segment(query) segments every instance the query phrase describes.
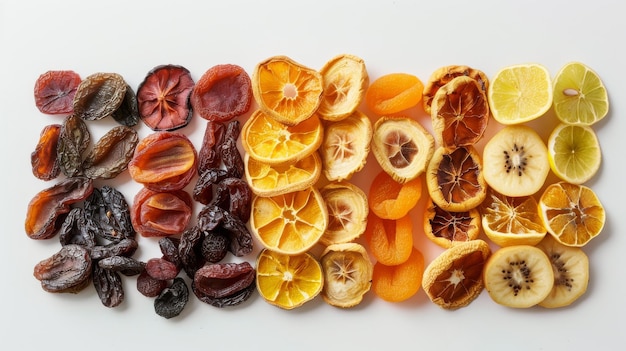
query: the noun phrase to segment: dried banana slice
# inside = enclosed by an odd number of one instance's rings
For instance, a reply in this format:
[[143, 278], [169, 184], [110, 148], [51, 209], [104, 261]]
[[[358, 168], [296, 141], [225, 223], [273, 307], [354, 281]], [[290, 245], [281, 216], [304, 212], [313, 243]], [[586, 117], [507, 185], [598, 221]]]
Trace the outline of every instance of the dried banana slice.
[[367, 195], [358, 187], [348, 182], [334, 182], [326, 185], [319, 190], [325, 202], [328, 210], [329, 218], [329, 222], [325, 232], [319, 241], [325, 245], [329, 245], [349, 242], [356, 239], [365, 231], [367, 224], [367, 218], [369, 211]]
[[360, 104], [364, 96], [369, 83], [369, 77], [363, 60], [356, 56], [348, 54], [343, 54], [335, 57], [326, 63], [320, 71], [323, 81], [323, 91], [322, 100], [318, 110], [321, 118], [330, 121], [338, 121], [348, 117], [353, 113]]
[[323, 171], [327, 179], [331, 181], [336, 181], [349, 180], [353, 174], [359, 171], [365, 166], [367, 157], [370, 150], [370, 144], [373, 133], [371, 122], [367, 116], [359, 111], [356, 111], [348, 117], [340, 121], [327, 123], [324, 128], [324, 138], [321, 147], [319, 148], [323, 162]]
[[328, 246], [323, 252], [320, 259], [324, 277], [324, 285], [321, 294], [322, 298], [330, 305], [343, 308], [348, 308], [358, 305], [362, 300], [364, 295], [370, 290], [373, 272], [373, 265], [370, 260], [367, 252], [363, 246], [357, 243], [342, 243]]
[[435, 95], [440, 88], [455, 78], [461, 76], [467, 76], [475, 80], [479, 85], [482, 91], [486, 94], [489, 83], [488, 77], [481, 71], [465, 65], [448, 65], [440, 68], [434, 71], [425, 86], [424, 89], [422, 98], [424, 111], [431, 115], [431, 105]]

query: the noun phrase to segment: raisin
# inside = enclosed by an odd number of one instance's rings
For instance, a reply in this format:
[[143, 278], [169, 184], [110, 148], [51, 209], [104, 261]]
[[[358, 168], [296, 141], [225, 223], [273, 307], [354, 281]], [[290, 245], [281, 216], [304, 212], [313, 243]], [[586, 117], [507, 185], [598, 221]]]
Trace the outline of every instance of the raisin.
[[25, 223], [25, 231], [29, 238], [36, 239], [48, 239], [55, 235], [62, 224], [65, 217], [71, 210], [70, 205], [86, 199], [93, 192], [93, 184], [91, 179], [79, 177], [68, 178], [38, 193], [29, 201]]
[[199, 290], [195, 285], [194, 281], [192, 281], [191, 286], [193, 292], [199, 300], [215, 307], [221, 308], [239, 305], [249, 299], [249, 298], [256, 289], [256, 285], [252, 283], [247, 287], [236, 292], [231, 295], [219, 298], [215, 298], [208, 296]]
[[193, 279], [196, 271], [204, 264], [202, 255], [200, 253], [202, 242], [204, 235], [203, 231], [199, 227], [195, 226], [183, 232], [180, 238], [179, 251], [179, 255], [183, 269], [188, 276]]
[[57, 155], [57, 147], [62, 126], [59, 124], [54, 124], [44, 127], [40, 134], [39, 140], [34, 150], [31, 154], [31, 165], [33, 175], [39, 179], [47, 181], [55, 178], [59, 175], [60, 171]]
[[95, 245], [91, 251], [91, 256], [93, 260], [97, 260], [108, 257], [117, 256], [125, 256], [129, 257], [133, 255], [136, 251], [138, 247], [138, 243], [135, 239], [131, 238], [124, 238], [122, 240], [104, 245]]
[[221, 158], [226, 170], [228, 171], [230, 177], [239, 178], [243, 176], [245, 171], [244, 167], [244, 163], [240, 153], [237, 147], [237, 140], [240, 133], [239, 120], [235, 120], [228, 123], [225, 134], [224, 141], [219, 148]]
[[108, 131], [94, 146], [84, 160], [82, 166], [84, 176], [94, 179], [109, 179], [115, 177], [127, 169], [128, 164], [133, 156], [135, 148], [138, 143], [138, 134], [134, 129], [124, 126], [117, 126]]
[[98, 261], [98, 264], [101, 268], [118, 272], [127, 276], [131, 276], [139, 274], [145, 270], [145, 263], [130, 257], [122, 256], [111, 256], [102, 259]]
[[192, 117], [192, 111], [189, 99], [195, 83], [192, 78], [189, 71], [184, 67], [176, 65], [162, 65], [154, 68], [149, 72], [137, 90], [137, 98], [139, 115], [143, 122], [154, 131], [170, 131], [181, 128], [187, 125]]
[[191, 141], [183, 134], [176, 132], [157, 132], [149, 135], [140, 141], [136, 148], [133, 156], [128, 165], [128, 169], [131, 176], [135, 181], [142, 184], [146, 187], [156, 191], [165, 191], [178, 190], [184, 188], [196, 174], [196, 164], [197, 153]]
[[178, 277], [174, 279], [174, 280], [171, 286], [164, 289], [162, 291], [156, 298], [154, 302], [155, 311], [158, 315], [168, 319], [178, 316], [184, 309], [189, 299], [189, 291], [185, 282], [182, 278]]
[[205, 235], [201, 245], [201, 254], [207, 261], [212, 263], [216, 263], [222, 260], [226, 255], [228, 251], [229, 244], [229, 240], [228, 236], [218, 231], [207, 231]]
[[48, 71], [39, 76], [35, 84], [34, 91], [35, 103], [37, 107], [42, 113], [49, 114], [69, 114], [73, 112], [73, 102], [76, 91], [81, 81], [80, 77], [76, 72], [69, 70], [60, 70], [58, 71]]
[[113, 242], [118, 242], [123, 239], [128, 238], [132, 238], [136, 235], [132, 224], [129, 206], [123, 194], [118, 190], [109, 186], [104, 186], [101, 188], [95, 188], [92, 193], [85, 201], [84, 208], [89, 217], [95, 222], [99, 229], [97, 234], [103, 239]]
[[35, 278], [39, 280], [44, 290], [50, 292], [68, 292], [75, 293], [83, 289], [89, 282], [92, 270], [92, 262], [88, 250], [79, 245], [70, 244], [62, 247], [58, 252], [36, 264], [34, 271]]
[[228, 177], [228, 172], [223, 169], [213, 168], [205, 171], [197, 180], [195, 185], [193, 189], [193, 199], [205, 205], [209, 204], [212, 200], [213, 196], [213, 185], [217, 184], [224, 179]]
[[146, 263], [145, 267], [145, 271], [152, 277], [159, 280], [167, 280], [174, 279], [178, 275], [179, 271], [178, 267], [173, 263], [165, 259], [161, 258], [150, 258]]
[[231, 64], [223, 64], [214, 66], [207, 70], [197, 83], [193, 90], [191, 97], [191, 103], [195, 111], [202, 117], [210, 121], [227, 121], [248, 111], [252, 98], [251, 80], [249, 76], [243, 68], [239, 66]]
[[217, 228], [223, 228], [229, 235], [230, 244], [229, 249], [235, 256], [240, 257], [249, 254], [253, 248], [253, 243], [251, 234], [243, 221], [229, 212], [217, 206], [205, 206], [198, 215], [198, 225], [202, 230], [207, 231], [215, 230]]
[[197, 270], [194, 276], [194, 282], [196, 289], [209, 297], [217, 299], [231, 295], [247, 287], [254, 282], [255, 275], [255, 271], [251, 265], [247, 262], [239, 263], [218, 263], [206, 265]]
[[170, 237], [161, 237], [158, 242], [160, 250], [163, 256], [163, 258], [176, 265], [176, 267], [182, 267], [182, 263], [180, 259], [179, 252], [179, 248], [180, 240], [176, 238]]
[[84, 121], [75, 115], [70, 115], [63, 122], [59, 137], [57, 148], [57, 157], [61, 171], [68, 177], [81, 175], [82, 171], [83, 154], [89, 146], [91, 138], [88, 128]]
[[124, 295], [123, 283], [120, 275], [114, 271], [101, 268], [99, 265], [93, 265], [92, 279], [94, 287], [103, 305], [111, 308], [119, 306], [124, 300], [125, 294]]
[[167, 286], [168, 282], [164, 280], [159, 280], [152, 277], [145, 271], [139, 274], [136, 282], [137, 286], [137, 290], [143, 295], [147, 297], [155, 297], [159, 295]]
[[192, 205], [193, 200], [189, 194], [183, 190], [178, 190], [167, 192], [157, 192], [144, 187], [135, 196], [131, 212], [131, 219], [133, 226], [138, 233], [145, 237], [156, 237], [181, 234], [184, 231], [191, 219], [193, 210]]
[[201, 147], [198, 154], [198, 174], [202, 174], [209, 169], [221, 168], [221, 156], [219, 150], [220, 146], [223, 142], [225, 133], [225, 126], [223, 123], [208, 121], [205, 130]]
[[78, 207], [72, 209], [65, 218], [64, 221], [59, 230], [59, 237], [61, 245], [76, 244], [82, 246], [91, 251], [96, 246], [96, 235], [97, 229], [93, 223], [93, 222], [87, 219], [82, 208]]
[[116, 111], [123, 102], [126, 92], [127, 84], [122, 76], [116, 73], [107, 73], [99, 72], [86, 77], [78, 86], [73, 102], [73, 108], [74, 114], [83, 119], [88, 121], [97, 120], [107, 117]]
[[137, 100], [136, 95], [133, 89], [127, 84], [125, 96], [120, 106], [112, 114], [113, 119], [123, 126], [131, 127], [136, 126], [139, 120], [139, 116]]
[[226, 178], [217, 184], [215, 196], [209, 205], [215, 205], [221, 207], [240, 219], [244, 222], [248, 222], [251, 212], [252, 192], [246, 181], [238, 178]]

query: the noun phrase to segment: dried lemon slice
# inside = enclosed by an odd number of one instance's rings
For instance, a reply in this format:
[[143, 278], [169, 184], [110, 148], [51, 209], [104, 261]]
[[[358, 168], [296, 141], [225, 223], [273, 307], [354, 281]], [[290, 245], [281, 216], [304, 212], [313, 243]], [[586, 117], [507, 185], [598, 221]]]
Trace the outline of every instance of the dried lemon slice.
[[288, 255], [279, 253], [268, 249], [263, 249], [259, 254], [256, 261], [256, 284], [258, 292], [267, 302], [271, 304], [287, 310], [301, 306], [305, 303], [315, 298], [321, 292], [324, 285], [324, 279], [321, 265], [317, 259], [308, 253], [304, 253], [296, 255]]
[[289, 126], [276, 121], [260, 110], [256, 110], [243, 125], [241, 133], [241, 139], [243, 148], [250, 156], [258, 161], [273, 165], [293, 163], [310, 155], [318, 149], [322, 142], [323, 138], [323, 128], [319, 119], [316, 115], [297, 125], [293, 126]]
[[370, 149], [370, 144], [373, 132], [370, 119], [363, 113], [356, 111], [348, 117], [340, 121], [327, 123], [324, 129], [324, 139], [320, 148], [323, 164], [323, 171], [327, 179], [331, 181], [336, 181], [349, 180], [353, 174], [361, 170], [365, 165]]
[[252, 88], [255, 99], [262, 110], [277, 121], [287, 125], [293, 126], [311, 117], [319, 107], [323, 91], [323, 80], [320, 73], [297, 62], [286, 56], [274, 56], [258, 64], [255, 68], [252, 79]]
[[317, 243], [326, 230], [328, 223], [328, 213], [326, 205], [319, 191], [314, 187], [310, 187], [304, 190], [271, 197], [255, 197], [252, 202], [251, 209], [250, 226], [255, 236], [265, 247], [280, 253], [293, 255], [302, 253], [308, 250]]
[[322, 164], [318, 153], [315, 152], [303, 159], [295, 162], [284, 165], [272, 165], [252, 159], [249, 154], [244, 154], [245, 177], [253, 193], [259, 196], [274, 196], [296, 191], [303, 190], [313, 185], [317, 182], [321, 175]]
[[453, 79], [460, 76], [466, 76], [476, 80], [483, 92], [486, 93], [489, 83], [488, 78], [485, 73], [477, 69], [475, 69], [465, 65], [449, 65], [447, 66], [441, 67], [432, 73], [424, 88], [423, 97], [423, 108], [426, 113], [431, 114], [431, 104], [434, 97], [438, 90]]
[[367, 219], [369, 211], [367, 196], [359, 187], [347, 182], [334, 182], [326, 185], [319, 190], [327, 207], [329, 218], [329, 222], [325, 232], [319, 241], [325, 245], [344, 243], [354, 240], [364, 233], [367, 226]]
[[362, 245], [355, 243], [332, 244], [323, 251], [320, 259], [324, 276], [324, 284], [321, 294], [322, 298], [330, 305], [343, 308], [348, 308], [358, 305], [362, 300], [364, 295], [370, 290], [373, 273], [373, 265], [366, 250]]
[[339, 121], [349, 116], [354, 112], [361, 102], [364, 96], [369, 83], [369, 77], [363, 60], [355, 55], [343, 54], [335, 57], [326, 63], [320, 71], [323, 79], [323, 91], [322, 100], [318, 110], [321, 119], [332, 121]]
[[431, 199], [425, 209], [424, 218], [424, 231], [427, 237], [434, 243], [443, 248], [449, 248], [459, 242], [464, 242], [477, 239], [481, 229], [481, 219], [479, 211], [475, 208], [466, 211], [458, 212], [447, 211], [437, 206]]
[[424, 172], [433, 154], [435, 143], [433, 136], [420, 124], [416, 120], [406, 117], [381, 117], [375, 123], [371, 146], [375, 157], [381, 167], [398, 182], [403, 183], [416, 178]]

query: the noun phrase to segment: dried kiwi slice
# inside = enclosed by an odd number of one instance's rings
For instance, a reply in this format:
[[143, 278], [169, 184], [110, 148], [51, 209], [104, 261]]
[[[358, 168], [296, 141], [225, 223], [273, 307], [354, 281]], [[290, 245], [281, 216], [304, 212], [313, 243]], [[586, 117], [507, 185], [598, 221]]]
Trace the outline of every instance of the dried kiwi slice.
[[343, 308], [348, 308], [358, 305], [362, 300], [364, 295], [370, 290], [373, 273], [373, 265], [365, 248], [361, 245], [357, 243], [330, 244], [323, 252], [320, 260], [324, 277], [324, 284], [321, 294], [322, 298], [330, 305]]

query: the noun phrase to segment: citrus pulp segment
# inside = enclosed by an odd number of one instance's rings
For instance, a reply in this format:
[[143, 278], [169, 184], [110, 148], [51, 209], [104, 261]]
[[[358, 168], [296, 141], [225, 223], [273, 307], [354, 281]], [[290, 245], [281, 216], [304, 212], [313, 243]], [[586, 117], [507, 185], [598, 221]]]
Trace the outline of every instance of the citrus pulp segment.
[[601, 151], [598, 139], [594, 131], [591, 127], [582, 125], [569, 125], [562, 123], [553, 130], [548, 139], [549, 160], [552, 171], [561, 179], [570, 183], [579, 184], [585, 183], [593, 177], [599, 169], [601, 164]]

